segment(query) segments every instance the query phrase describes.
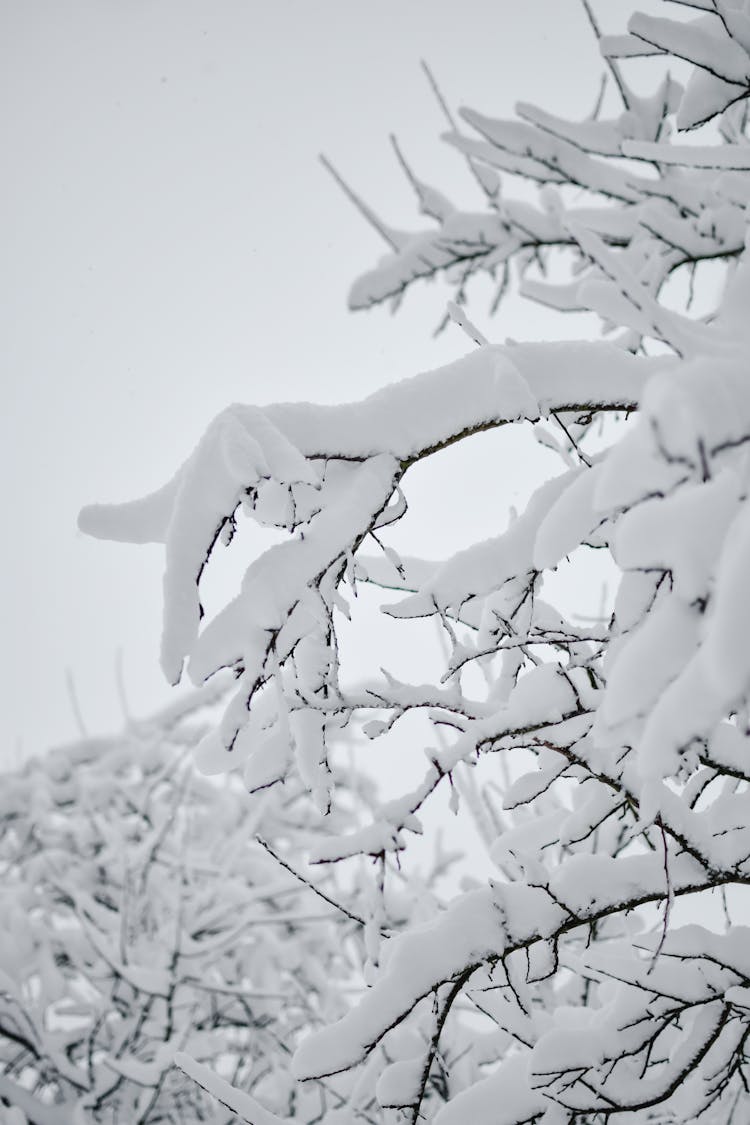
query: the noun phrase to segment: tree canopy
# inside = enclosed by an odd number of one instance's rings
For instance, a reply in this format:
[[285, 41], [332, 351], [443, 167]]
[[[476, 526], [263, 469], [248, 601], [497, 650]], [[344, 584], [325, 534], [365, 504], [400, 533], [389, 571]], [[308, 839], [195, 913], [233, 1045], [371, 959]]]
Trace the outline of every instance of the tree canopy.
[[327, 1104], [344, 1104], [334, 1082], [295, 1087], [287, 1060], [296, 1035], [343, 1011], [345, 983], [358, 979], [359, 954], [352, 941], [362, 922], [344, 914], [325, 888], [330, 879], [305, 880], [264, 838], [265, 833], [293, 852], [316, 830], [313, 811], [293, 786], [267, 794], [252, 807], [236, 777], [214, 781], [196, 775], [190, 756], [220, 693], [211, 685], [150, 719], [133, 723], [119, 737], [82, 739], [3, 775], [0, 802], [0, 1099], [16, 1110], [3, 1125], [82, 1125], [93, 1122], [151, 1125], [160, 1122], [224, 1124], [237, 1118], [173, 1066], [177, 1051], [189, 1052], [194, 1066], [210, 1066], [218, 1079], [256, 1090], [274, 1109], [312, 1119]]
[[[750, 930], [730, 923], [750, 879], [750, 644], [748, 457], [750, 434], [750, 266], [746, 246], [750, 158], [746, 129], [750, 71], [750, 7], [739, 0], [689, 0], [668, 18], [634, 14], [625, 35], [599, 37], [617, 111], [572, 123], [524, 102], [510, 122], [462, 110], [469, 135], [451, 118], [449, 140], [468, 161], [485, 198], [480, 212], [461, 211], [404, 165], [432, 227], [414, 234], [393, 230], [365, 208], [388, 244], [388, 255], [352, 287], [355, 308], [398, 297], [417, 279], [444, 272], [458, 292], [451, 313], [475, 341], [466, 358], [345, 405], [231, 406], [216, 418], [172, 480], [143, 501], [85, 508], [82, 529], [104, 538], [165, 544], [163, 666], [167, 680], [203, 683], [225, 668], [236, 678], [232, 696], [196, 754], [205, 770], [242, 769], [249, 791], [302, 784], [321, 820], [305, 855], [317, 865], [371, 859], [372, 885], [359, 892], [366, 932], [368, 986], [341, 1017], [295, 1043], [294, 1072], [304, 1082], [353, 1071], [344, 1104], [293, 1119], [330, 1125], [367, 1120], [489, 1125], [693, 1122], [734, 1125], [749, 1111], [746, 1044], [750, 1025]], [[504, 531], [440, 562], [399, 557], [388, 544], [388, 528], [405, 513], [412, 466], [482, 431], [509, 425], [529, 427], [563, 462]], [[457, 812], [477, 823], [496, 873], [393, 923], [389, 893], [435, 792], [450, 789]], [[435, 619], [446, 641], [442, 674], [428, 682], [418, 666], [408, 682], [388, 674], [356, 684], [348, 680], [338, 637], [359, 583], [383, 587], [391, 619]], [[525, 295], [560, 309], [597, 312], [604, 340], [488, 344], [461, 306], [471, 277], [482, 270], [496, 276], [500, 298], [517, 272]], [[414, 713], [423, 716], [425, 763], [421, 779], [341, 832], [336, 765], [348, 746], [391, 739]], [[202, 621], [200, 576], [243, 515], [288, 534], [249, 564], [239, 590], [210, 621]], [[555, 598], [551, 576], [562, 561], [602, 551], [617, 569], [617, 593], [599, 620], [583, 619]], [[627, 82], [628, 58], [655, 55], [656, 92], [646, 97]], [[714, 308], [691, 309], [694, 288], [713, 286], [717, 263], [723, 275]], [[537, 200], [512, 197], [518, 179], [539, 187]], [[249, 1105], [237, 1115], [255, 1123], [279, 1120]], [[687, 78], [679, 83], [665, 71], [675, 59]], [[204, 1071], [183, 1058], [186, 1070], [211, 1085]]]

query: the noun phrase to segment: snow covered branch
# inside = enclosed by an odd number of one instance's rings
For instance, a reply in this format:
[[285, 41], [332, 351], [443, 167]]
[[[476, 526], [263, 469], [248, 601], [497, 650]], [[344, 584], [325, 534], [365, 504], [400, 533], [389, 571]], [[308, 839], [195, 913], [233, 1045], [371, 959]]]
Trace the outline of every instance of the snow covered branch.
[[[485, 196], [483, 213], [462, 212], [415, 176], [398, 146], [397, 155], [436, 231], [403, 237], [362, 208], [388, 241], [389, 255], [352, 290], [357, 308], [398, 295], [417, 278], [444, 270], [459, 292], [474, 273], [519, 267], [526, 294], [562, 310], [591, 309], [617, 334], [611, 342], [485, 344], [459, 362], [382, 389], [360, 403], [227, 408], [167, 485], [139, 502], [84, 509], [80, 526], [97, 536], [166, 546], [163, 670], [173, 683], [186, 671], [196, 684], [230, 668], [235, 692], [197, 749], [198, 765], [208, 773], [241, 768], [254, 799], [307, 796], [304, 833], [281, 824], [263, 856], [305, 893], [294, 848], [322, 881], [335, 872], [360, 891], [354, 908], [343, 904], [341, 888], [310, 895], [362, 944], [364, 990], [349, 998], [309, 1008], [284, 1041], [302, 1085], [282, 1103], [256, 1074], [244, 1076], [245, 1101], [224, 1073], [213, 1079], [189, 1044], [179, 1065], [235, 1115], [265, 1120], [496, 1125], [601, 1125], [605, 1122], [735, 1125], [749, 1114], [750, 959], [746, 929], [730, 924], [750, 883], [750, 435], [747, 91], [750, 87], [750, 8], [736, 0], [693, 0], [699, 19], [634, 16], [626, 36], [600, 37], [619, 98], [616, 115], [573, 123], [524, 102], [513, 122], [462, 112], [479, 139], [453, 129], [449, 139], [466, 157]], [[388, 537], [407, 509], [411, 467], [450, 445], [509, 424], [523, 427], [562, 461], [504, 530], [441, 561], [399, 557]], [[411, 620], [435, 623], [445, 648], [439, 675], [348, 677], [341, 625], [360, 582], [383, 589], [395, 646]], [[473, 856], [440, 895], [409, 858], [442, 793], [479, 840], [491, 879], [479, 878]], [[229, 544], [242, 514], [287, 536], [249, 564], [239, 590], [204, 624], [199, 582], [219, 543]], [[347, 751], [397, 745], [412, 762], [414, 742], [427, 760], [387, 801], [346, 774]], [[67, 899], [110, 975], [165, 1001], [172, 976], [132, 980], [133, 967], [97, 933], [90, 907], [69, 891]], [[684, 88], [667, 75], [645, 99], [626, 83], [627, 59], [672, 56], [688, 71]], [[615, 588], [596, 617], [575, 611], [589, 559], [601, 559]], [[690, 315], [691, 291], [708, 259], [722, 266], [722, 287], [708, 315]], [[558, 250], [575, 259], [569, 282], [553, 287], [533, 272]], [[537, 203], [503, 197], [498, 170], [542, 186]], [[33, 1058], [40, 1032], [9, 1015], [12, 1049]], [[684, 265], [692, 271], [687, 307], [678, 312], [667, 282]], [[671, 144], [674, 130], [702, 129], [696, 145]], [[432, 873], [449, 870], [454, 858], [434, 849]], [[367, 630], [367, 617], [354, 615], [350, 630]], [[279, 911], [272, 923], [299, 920]]]

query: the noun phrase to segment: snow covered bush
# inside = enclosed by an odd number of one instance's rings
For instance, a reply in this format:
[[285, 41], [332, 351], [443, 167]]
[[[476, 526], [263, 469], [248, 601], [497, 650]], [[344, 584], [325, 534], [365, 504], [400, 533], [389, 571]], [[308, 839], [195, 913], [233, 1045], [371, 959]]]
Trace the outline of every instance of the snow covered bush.
[[196, 775], [189, 754], [206, 721], [194, 711], [206, 692], [115, 739], [85, 740], [54, 752], [1, 779], [0, 793], [0, 1120], [10, 1125], [47, 1125], [226, 1122], [237, 1119], [172, 1064], [177, 1051], [189, 1051], [193, 1067], [207, 1064], [239, 1088], [255, 1088], [274, 1109], [312, 1120], [324, 1105], [343, 1101], [327, 1082], [297, 1089], [290, 1076], [288, 1056], [300, 1033], [343, 1011], [341, 987], [359, 961], [348, 938], [360, 927], [337, 911], [321, 886], [316, 893], [253, 839], [266, 831], [294, 848], [297, 835], [315, 833], [307, 808], [293, 788], [262, 795], [251, 806], [241, 784], [218, 784]]
[[[216, 419], [171, 481], [144, 501], [85, 509], [80, 526], [100, 537], [166, 545], [163, 671], [173, 683], [186, 671], [195, 684], [231, 668], [235, 693], [197, 754], [211, 770], [243, 768], [247, 788], [305, 786], [326, 830], [305, 846], [310, 860], [328, 865], [370, 856], [374, 880], [364, 900], [370, 986], [337, 1021], [308, 1035], [296, 1049], [294, 1070], [303, 1082], [352, 1071], [344, 1105], [320, 1110], [325, 1125], [362, 1121], [486, 1125], [705, 1122], [722, 1125], [749, 1120], [747, 1037], [750, 1033], [750, 929], [736, 923], [750, 875], [750, 259], [747, 248], [750, 152], [745, 125], [750, 76], [750, 6], [742, 0], [690, 0], [671, 18], [634, 14], [627, 34], [601, 38], [612, 85], [613, 115], [573, 123], [524, 103], [513, 122], [462, 111], [478, 139], [452, 126], [448, 139], [466, 156], [486, 199], [481, 212], [463, 212], [409, 173], [434, 230], [407, 235], [382, 225], [390, 254], [353, 287], [355, 307], [399, 296], [416, 279], [443, 271], [459, 290], [479, 271], [498, 274], [501, 295], [516, 265], [526, 294], [560, 309], [599, 313], [608, 340], [491, 345], [473, 331], [477, 346], [464, 360], [386, 388], [354, 405], [231, 406]], [[528, 428], [564, 462], [503, 532], [438, 563], [396, 556], [386, 537], [405, 510], [410, 468], [481, 431], [510, 425]], [[458, 815], [473, 818], [487, 844], [494, 873], [441, 903], [425, 901], [405, 925], [393, 926], [389, 898], [435, 794], [449, 789]], [[430, 683], [419, 666], [408, 683], [387, 673], [353, 684], [337, 643], [358, 582], [390, 589], [385, 611], [395, 623], [434, 618], [447, 640], [443, 673]], [[348, 744], [394, 739], [416, 713], [424, 718], [423, 777], [351, 830], [340, 832], [334, 819], [341, 800], [332, 769]], [[218, 542], [229, 542], [241, 513], [289, 534], [249, 564], [239, 591], [216, 616], [202, 625], [199, 580]], [[607, 554], [619, 574], [616, 595], [600, 621], [583, 620], [556, 596], [555, 571], [595, 550]], [[665, 73], [652, 96], [637, 95], [625, 79], [630, 55], [674, 56], [683, 85]], [[721, 298], [704, 316], [689, 305], [709, 262], [723, 273]], [[538, 202], [501, 195], [499, 172], [539, 186]], [[240, 1115], [254, 1123], [279, 1120], [249, 1105]], [[683, 275], [688, 307], [675, 307]]]

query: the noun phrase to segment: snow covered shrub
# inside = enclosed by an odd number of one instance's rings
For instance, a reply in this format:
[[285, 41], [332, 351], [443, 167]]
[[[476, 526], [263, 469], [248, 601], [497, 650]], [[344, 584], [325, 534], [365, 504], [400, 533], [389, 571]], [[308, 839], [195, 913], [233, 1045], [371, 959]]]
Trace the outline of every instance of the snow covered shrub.
[[183, 1050], [239, 1087], [253, 1087], [280, 1113], [297, 1109], [312, 1120], [327, 1097], [338, 1104], [328, 1085], [297, 1091], [290, 1076], [288, 1057], [301, 1032], [344, 1010], [332, 982], [351, 976], [348, 936], [355, 925], [252, 839], [265, 831], [294, 846], [297, 836], [316, 832], [295, 788], [261, 795], [251, 806], [241, 785], [212, 782], [196, 775], [189, 758], [200, 729], [181, 706], [116, 738], [88, 740], [60, 749], [3, 778], [0, 787], [0, 1098], [7, 1125], [45, 1125], [227, 1122], [236, 1119], [172, 1064], [176, 1053]]
[[28, 1125], [28, 1120], [23, 1112], [15, 1106], [0, 1106], [0, 1125]]
[[[525, 294], [558, 307], [598, 312], [609, 340], [491, 345], [474, 332], [477, 347], [458, 363], [388, 387], [355, 405], [232, 406], [212, 422], [195, 451], [162, 490], [139, 502], [85, 509], [81, 527], [104, 538], [164, 542], [166, 557], [163, 665], [168, 679], [201, 682], [228, 667], [236, 676], [235, 695], [197, 753], [204, 764], [244, 769], [248, 786], [303, 783], [329, 830], [306, 848], [318, 864], [371, 856], [374, 884], [366, 903], [370, 986], [337, 1022], [313, 1031], [296, 1050], [294, 1070], [301, 1081], [353, 1071], [344, 1106], [322, 1110], [319, 1120], [491, 1125], [693, 1122], [727, 1125], [750, 1120], [747, 1043], [750, 1032], [750, 928], [727, 925], [750, 879], [750, 261], [746, 247], [750, 168], [746, 115], [750, 76], [750, 5], [739, 0], [691, 0], [671, 19], [636, 14], [627, 34], [601, 39], [612, 83], [613, 115], [573, 123], [524, 103], [510, 123], [463, 111], [477, 138], [453, 128], [448, 138], [468, 159], [486, 199], [482, 212], [463, 212], [413, 177], [422, 207], [438, 228], [409, 236], [383, 228], [391, 251], [352, 291], [355, 307], [398, 296], [413, 280], [444, 270], [459, 288], [477, 271], [499, 272], [501, 293], [517, 264]], [[397, 557], [387, 543], [389, 526], [403, 516], [411, 466], [483, 430], [529, 425], [564, 461], [506, 530], [437, 564]], [[474, 815], [488, 844], [494, 875], [419, 913], [394, 934], [386, 896], [434, 795], [455, 786], [459, 816]], [[395, 621], [435, 618], [447, 639], [444, 672], [431, 683], [417, 666], [409, 683], [387, 674], [355, 686], [347, 679], [337, 643], [349, 591], [359, 582], [391, 588], [385, 611]], [[415, 712], [425, 717], [427, 759], [420, 779], [352, 831], [337, 830], [338, 791], [328, 767], [346, 741], [392, 739]], [[202, 626], [199, 581], [217, 541], [230, 535], [239, 512], [290, 534], [250, 563], [236, 597]], [[615, 599], [600, 622], [581, 619], [555, 600], [551, 572], [593, 549], [609, 553], [620, 577]], [[699, 286], [707, 261], [724, 272], [722, 299], [707, 315], [677, 307], [668, 280], [687, 274]], [[665, 75], [649, 97], [634, 93], [625, 76], [632, 55], [675, 56], [684, 85]], [[500, 172], [540, 186], [538, 203], [500, 194]], [[541, 269], [572, 267], [564, 284], [545, 284]], [[249, 1122], [277, 1120], [250, 1107], [238, 1112]], [[375, 560], [363, 553], [373, 541], [385, 549]]]

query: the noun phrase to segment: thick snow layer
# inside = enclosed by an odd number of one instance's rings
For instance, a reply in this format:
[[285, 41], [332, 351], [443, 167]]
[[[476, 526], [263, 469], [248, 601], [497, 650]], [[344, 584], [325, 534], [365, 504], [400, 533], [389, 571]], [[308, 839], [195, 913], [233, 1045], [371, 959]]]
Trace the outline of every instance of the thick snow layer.
[[[276, 405], [248, 413], [252, 408], [231, 406], [225, 415], [234, 423], [226, 436], [222, 414], [205, 435], [209, 444], [221, 444], [222, 438], [230, 450], [239, 443], [240, 452], [221, 456], [229, 480], [250, 475], [245, 484], [254, 484], [261, 454], [268, 460], [270, 443], [285, 443], [267, 465], [275, 480], [314, 480], [301, 457], [366, 458], [388, 451], [403, 461], [451, 440], [460, 434], [504, 421], [599, 403], [620, 404], [624, 409], [637, 403], [646, 378], [670, 360], [638, 358], [607, 343], [564, 342], [556, 344], [529, 343], [482, 348], [443, 368], [412, 377], [377, 392], [360, 402], [328, 407], [306, 403]], [[170, 483], [149, 497], [125, 504], [96, 505], [83, 509], [79, 521], [82, 530], [99, 537], [131, 542], [165, 541], [176, 500], [189, 460]], [[193, 455], [204, 454], [202, 442]], [[239, 434], [243, 429], [249, 435], [245, 441]]]
[[232, 1086], [208, 1067], [202, 1064], [183, 1052], [178, 1052], [174, 1059], [174, 1064], [189, 1077], [195, 1081], [222, 1104], [235, 1113], [239, 1119], [252, 1125], [283, 1125], [283, 1119], [265, 1109], [257, 1100], [247, 1093]]
[[724, 539], [738, 504], [738, 480], [733, 472], [725, 471], [709, 482], [688, 485], [667, 497], [650, 499], [632, 509], [618, 522], [613, 549], [615, 560], [624, 569], [670, 570], [675, 593], [689, 603], [706, 596], [716, 561], [716, 548]]
[[418, 593], [387, 608], [393, 617], [410, 617], [429, 616], [443, 609], [458, 607], [470, 597], [484, 595], [497, 588], [509, 579], [534, 569], [533, 557], [538, 531], [551, 509], [578, 474], [578, 469], [546, 482], [538, 489], [523, 514], [501, 535], [477, 544], [458, 553], [439, 568]]
[[485, 961], [500, 956], [511, 941], [517, 941], [527, 934], [552, 932], [565, 912], [541, 891], [526, 887], [509, 887], [469, 892], [456, 899], [438, 919], [391, 941], [384, 970], [374, 986], [342, 1020], [306, 1038], [297, 1050], [294, 1061], [295, 1072], [300, 1079], [326, 1075], [355, 1065], [384, 1034], [410, 1011], [417, 1001], [442, 983], [466, 976]]
[[630, 33], [650, 44], [709, 71], [728, 82], [747, 87], [750, 83], [750, 58], [747, 51], [727, 33], [721, 20], [702, 17], [694, 21], [684, 22], [637, 13], [631, 17], [628, 27]]
[[516, 1125], [520, 1122], [530, 1121], [543, 1111], [548, 1103], [544, 1096], [530, 1087], [527, 1057], [521, 1055], [506, 1059], [492, 1075], [477, 1082], [467, 1090], [461, 1092], [439, 1111], [435, 1118], [435, 1125], [465, 1125], [468, 1121], [474, 1125]]
[[719, 556], [716, 580], [716, 593], [712, 611], [707, 622], [703, 653], [705, 668], [715, 690], [730, 707], [750, 688], [750, 599], [748, 595], [748, 575], [750, 571], [750, 503], [745, 499], [727, 535]]
[[331, 788], [327, 759], [325, 736], [325, 719], [319, 710], [308, 707], [292, 711], [289, 715], [289, 724], [299, 775], [311, 794], [320, 812], [325, 813], [330, 806]]
[[599, 714], [606, 724], [618, 724], [631, 717], [646, 714], [655, 704], [669, 683], [677, 677], [693, 654], [699, 637], [700, 615], [685, 602], [676, 597], [664, 598], [651, 612], [641, 627], [620, 641], [609, 668], [607, 688]]
[[501, 920], [489, 891], [483, 890], [463, 895], [436, 921], [414, 930], [409, 934], [392, 940], [386, 968], [376, 984], [341, 1021], [311, 1035], [301, 1043], [294, 1057], [295, 1072], [300, 1079], [324, 1075], [350, 1067], [361, 1060], [372, 1045], [391, 1027], [400, 1021], [418, 999], [429, 994], [437, 984], [453, 979], [466, 970], [467, 965], [479, 965], [488, 956], [502, 950], [504, 942]]
[[593, 499], [598, 476], [598, 465], [591, 468], [573, 470], [567, 476], [567, 487], [555, 501], [540, 523], [535, 536], [532, 558], [533, 565], [537, 570], [551, 569], [583, 542], [600, 523], [601, 518], [594, 508]]
[[274, 546], [252, 563], [244, 576], [240, 595], [209, 623], [193, 648], [189, 669], [193, 682], [200, 682], [222, 667], [242, 662], [250, 681], [262, 676], [272, 636], [277, 638], [276, 651], [287, 651], [318, 622], [315, 603], [306, 599], [306, 593], [336, 560], [342, 557], [368, 528], [375, 514], [384, 507], [394, 488], [397, 467], [393, 457], [382, 455], [355, 467], [335, 499], [311, 521], [307, 529], [291, 540]]
[[98, 538], [133, 543], [165, 542], [183, 470], [179, 470], [176, 476], [155, 492], [139, 500], [113, 505], [95, 504], [84, 508], [79, 515], [78, 525], [81, 531]]
[[422, 1076], [424, 1069], [424, 1059], [421, 1055], [412, 1059], [400, 1060], [390, 1064], [383, 1071], [376, 1085], [376, 1095], [381, 1106], [385, 1108], [407, 1107], [417, 1104], [421, 1087]]

